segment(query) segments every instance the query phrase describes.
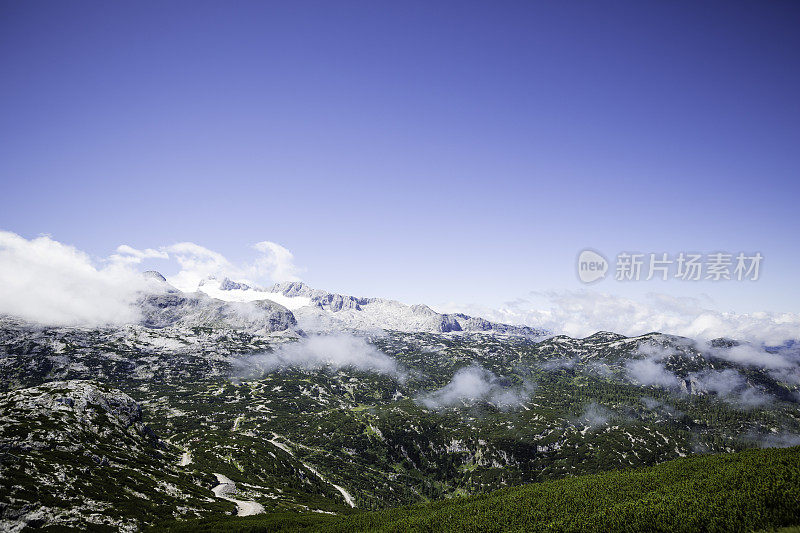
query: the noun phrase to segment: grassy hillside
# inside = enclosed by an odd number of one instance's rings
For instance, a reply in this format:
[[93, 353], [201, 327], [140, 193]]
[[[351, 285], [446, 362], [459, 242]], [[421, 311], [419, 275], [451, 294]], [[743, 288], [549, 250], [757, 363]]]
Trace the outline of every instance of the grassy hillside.
[[609, 472], [533, 484], [496, 491], [485, 495], [453, 499], [375, 512], [366, 512], [336, 517], [318, 514], [280, 514], [165, 525], [158, 529], [174, 532], [195, 531], [257, 532], [266, 531], [425, 531], [448, 530], [479, 531], [670, 531], [751, 531], [766, 530], [800, 523], [800, 447], [784, 449], [752, 450], [739, 453], [691, 457], [671, 461], [654, 467]]

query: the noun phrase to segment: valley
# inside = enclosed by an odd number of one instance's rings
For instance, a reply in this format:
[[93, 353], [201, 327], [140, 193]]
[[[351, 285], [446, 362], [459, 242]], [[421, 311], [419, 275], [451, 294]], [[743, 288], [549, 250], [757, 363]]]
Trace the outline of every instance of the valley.
[[[231, 327], [229, 320], [204, 326], [187, 323], [183, 316], [161, 329], [136, 324], [106, 328], [40, 327], [5, 317], [0, 325], [0, 370], [3, 376], [0, 479], [3, 528], [13, 531], [45, 526], [133, 531], [174, 521], [260, 514], [305, 513], [328, 516], [448, 500], [528, 484], [654, 465], [689, 456], [800, 445], [798, 347], [793, 344], [765, 349], [726, 339], [703, 342], [656, 333], [631, 338], [603, 331], [582, 339], [560, 336], [509, 334], [492, 331], [302, 330], [302, 324], [265, 331], [260, 317], [255, 328]], [[293, 313], [271, 306], [270, 313]]]

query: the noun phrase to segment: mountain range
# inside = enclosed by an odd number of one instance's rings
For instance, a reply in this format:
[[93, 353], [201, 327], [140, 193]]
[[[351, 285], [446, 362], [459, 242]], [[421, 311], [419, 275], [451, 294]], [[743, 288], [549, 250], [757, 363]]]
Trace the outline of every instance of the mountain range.
[[301, 282], [278, 283], [267, 288], [254, 287], [225, 278], [221, 282], [211, 277], [202, 281], [194, 293], [183, 293], [172, 287], [160, 273], [151, 271], [145, 274], [154, 281], [153, 292], [139, 302], [144, 316], [142, 323], [153, 328], [175, 324], [227, 324], [234, 327], [266, 332], [282, 331], [299, 326], [302, 330], [319, 331], [335, 331], [348, 330], [365, 331], [379, 329], [412, 332], [483, 332], [540, 337], [546, 334], [545, 330], [524, 326], [503, 324], [461, 314], [437, 313], [425, 304], [409, 305], [388, 299], [347, 296], [312, 288]]
[[[195, 292], [179, 292], [157, 273], [148, 273], [149, 287], [135, 302], [141, 316], [134, 324], [61, 328], [0, 316], [0, 529], [6, 531], [51, 530], [182, 530], [252, 514], [297, 529], [327, 517], [354, 518], [341, 524], [378, 524], [364, 510], [392, 514], [395, 507], [484, 494], [509, 487], [597, 475], [614, 470], [646, 467], [686, 457], [800, 445], [800, 345], [767, 347], [735, 339], [701, 341], [654, 332], [634, 338], [603, 331], [585, 338], [573, 338], [527, 327], [498, 324], [474, 317], [438, 313], [426, 306], [333, 294], [293, 282], [262, 289], [229, 280], [205, 279]], [[786, 525], [789, 518], [762, 519], [773, 511], [759, 507], [760, 518], [737, 523], [770, 526]], [[257, 522], [239, 522], [226, 527], [260, 527]], [[793, 470], [775, 478], [795, 480]]]

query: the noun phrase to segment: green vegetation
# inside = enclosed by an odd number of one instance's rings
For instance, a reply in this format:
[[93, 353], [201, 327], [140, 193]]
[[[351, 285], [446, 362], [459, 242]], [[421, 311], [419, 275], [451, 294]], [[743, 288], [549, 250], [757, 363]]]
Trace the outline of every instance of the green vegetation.
[[562, 479], [500, 490], [486, 495], [458, 498], [381, 511], [357, 513], [342, 517], [332, 517], [315, 513], [299, 514], [289, 513], [241, 518], [220, 519], [159, 526], [158, 530], [175, 533], [194, 531], [200, 532], [325, 531], [345, 532], [364, 531], [601, 531], [608, 532], [757, 531], [783, 527], [800, 522], [800, 448], [755, 450], [732, 454], [703, 456], [674, 460], [654, 467], [616, 471]]
[[[246, 358], [296, 340], [279, 336], [262, 337], [230, 330], [177, 328], [109, 330], [3, 328], [0, 321], [0, 349], [4, 378], [0, 391], [10, 392], [54, 381], [87, 379], [128, 395], [142, 407], [142, 434], [112, 430], [114, 416], [100, 409], [91, 419], [51, 416], [52, 410], [11, 401], [1, 410], [16, 421], [0, 425], [0, 447], [11, 451], [0, 460], [0, 506], [30, 518], [32, 526], [65, 522], [149, 527], [162, 520], [218, 520], [226, 524], [256, 524], [269, 530], [336, 526], [354, 502], [357, 512], [390, 510], [430, 502], [459, 502], [458, 497], [484, 495], [504, 488], [653, 465], [697, 453], [737, 452], [762, 447], [800, 444], [800, 388], [777, 373], [702, 354], [703, 346], [657, 333], [631, 339], [603, 333], [584, 339], [557, 337], [545, 340], [472, 334], [389, 333], [369, 341], [403, 368], [405, 378], [350, 368], [286, 368], [264, 374], [251, 371]], [[520, 400], [506, 407], [480, 397], [429, 408], [419, 400], [449, 384], [459, 369], [477, 364], [497, 376], [496, 385]], [[628, 377], [627, 363], [643, 356], [639, 350], [664, 352], [658, 362], [682, 384], [671, 388], [644, 386]], [[236, 505], [213, 495], [217, 472], [236, 482], [235, 498], [260, 504], [268, 514], [230, 523]], [[736, 378], [741, 387], [725, 394], [706, 391], [691, 381], [692, 373], [707, 371]]]

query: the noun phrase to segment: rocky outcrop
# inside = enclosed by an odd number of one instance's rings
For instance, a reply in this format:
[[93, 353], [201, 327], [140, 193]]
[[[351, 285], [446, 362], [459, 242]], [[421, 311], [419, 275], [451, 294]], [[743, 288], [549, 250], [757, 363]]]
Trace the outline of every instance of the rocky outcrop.
[[296, 325], [296, 320], [292, 312], [277, 303], [267, 300], [260, 300], [252, 302], [226, 302], [209, 297], [201, 293], [163, 293], [145, 295], [138, 301], [142, 314], [141, 325], [152, 328], [162, 328], [170, 326], [182, 326], [223, 327], [261, 333], [284, 331]]
[[546, 331], [535, 328], [496, 323], [477, 317], [472, 317], [462, 314], [445, 314], [436, 312], [427, 305], [419, 304], [409, 306], [393, 300], [348, 296], [314, 289], [301, 282], [285, 282], [274, 285], [264, 290], [288, 297], [310, 297], [312, 309], [303, 309], [298, 316], [317, 325], [323, 323], [329, 328], [340, 327], [356, 329], [367, 329], [378, 328], [403, 331], [419, 331], [445, 333], [456, 332], [480, 332], [497, 333], [535, 337], [544, 335]]
[[547, 334], [547, 330], [525, 326], [514, 325], [492, 322], [479, 317], [472, 317], [462, 314], [449, 315], [459, 324], [462, 331], [475, 332], [488, 332], [535, 337], [541, 336]]
[[457, 318], [451, 315], [440, 315], [440, 319], [439, 332], [451, 332], [464, 331], [460, 323]]
[[252, 288], [247, 284], [233, 281], [226, 277], [220, 284], [220, 290], [246, 290]]
[[269, 292], [278, 293], [288, 297], [307, 297], [311, 299], [311, 304], [319, 308], [327, 311], [336, 312], [347, 309], [361, 310], [361, 306], [369, 303], [376, 299], [362, 298], [333, 293], [317, 289], [313, 289], [302, 282], [284, 282], [278, 283], [266, 289]]
[[156, 271], [151, 270], [143, 272], [143, 275], [146, 279], [153, 280], [160, 282], [167, 283], [166, 278], [160, 273]]
[[[7, 415], [6, 421], [13, 424], [15, 420], [21, 422], [40, 418], [52, 421], [52, 427], [24, 435], [2, 432], [2, 449], [58, 449], [66, 451], [76, 451], [83, 446], [79, 434], [88, 432], [101, 437], [129, 435], [139, 436], [143, 445], [157, 446], [158, 442], [151, 430], [142, 423], [142, 408], [127, 394], [89, 381], [71, 380], [46, 383], [36, 387], [14, 390], [0, 395], [0, 410]], [[65, 429], [60, 431], [57, 421], [62, 421]]]
[[[36, 386], [0, 393], [0, 487], [0, 531], [17, 531], [53, 527], [64, 530], [100, 530], [134, 532], [152, 524], [146, 517], [152, 516], [165, 505], [193, 515], [203, 510], [206, 503], [195, 495], [197, 489], [193, 479], [182, 476], [177, 466], [177, 455], [143, 422], [142, 407], [128, 395], [112, 387], [91, 381], [69, 380], [49, 382]], [[108, 509], [130, 509], [135, 506], [139, 513], [109, 513]]]

